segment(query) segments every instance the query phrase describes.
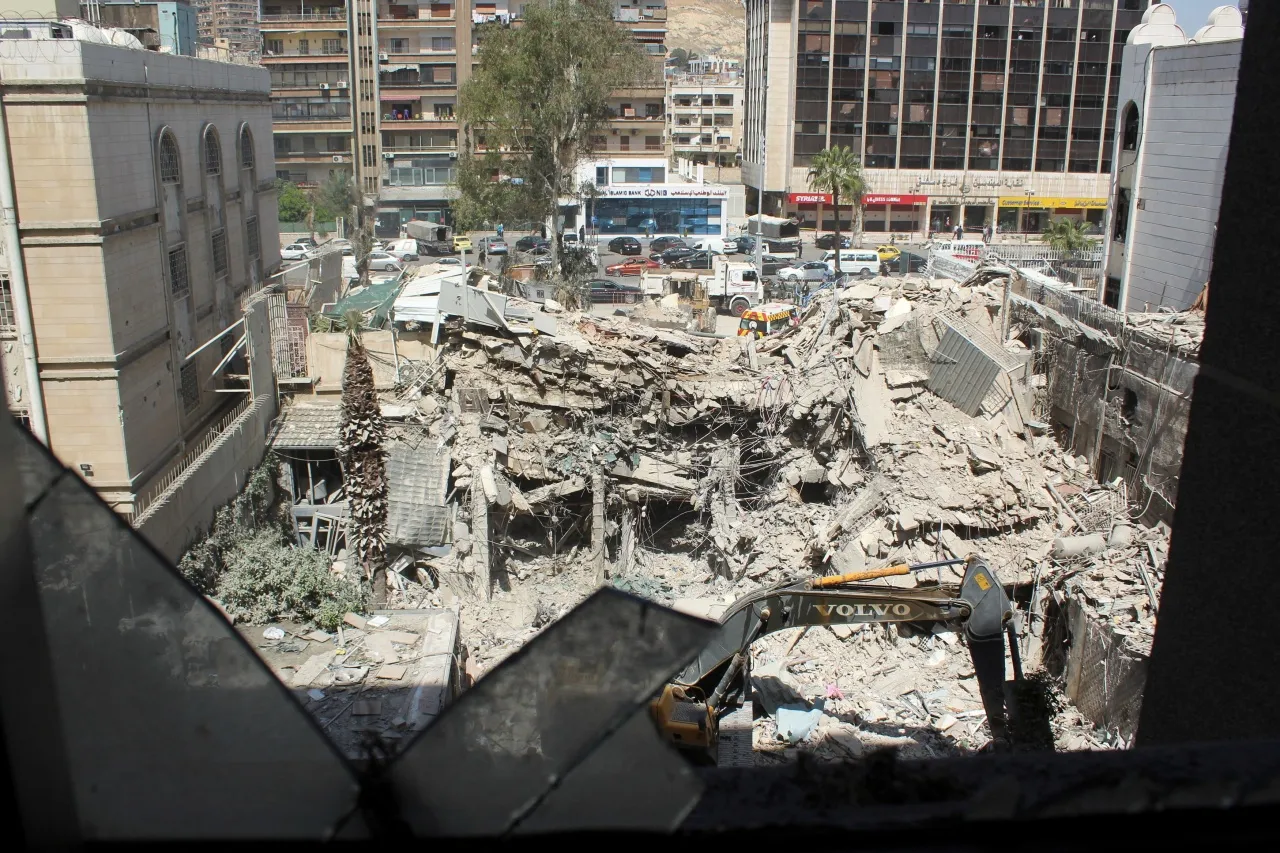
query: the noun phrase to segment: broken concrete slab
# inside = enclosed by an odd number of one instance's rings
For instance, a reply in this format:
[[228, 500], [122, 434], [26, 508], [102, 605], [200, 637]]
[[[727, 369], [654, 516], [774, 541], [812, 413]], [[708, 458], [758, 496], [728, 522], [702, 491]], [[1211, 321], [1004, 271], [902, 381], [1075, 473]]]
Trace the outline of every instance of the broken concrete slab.
[[976, 474], [981, 474], [999, 470], [1002, 466], [1002, 460], [999, 453], [991, 448], [970, 442], [966, 447], [970, 469]]
[[311, 656], [295, 673], [293, 679], [293, 686], [297, 688], [306, 688], [323, 672], [325, 671], [334, 658], [334, 652], [330, 651]]

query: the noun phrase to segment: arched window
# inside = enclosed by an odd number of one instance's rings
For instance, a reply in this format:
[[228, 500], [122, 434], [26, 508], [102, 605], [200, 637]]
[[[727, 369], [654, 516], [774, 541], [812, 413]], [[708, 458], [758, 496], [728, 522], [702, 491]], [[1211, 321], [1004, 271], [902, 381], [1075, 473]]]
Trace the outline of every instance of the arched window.
[[1123, 115], [1123, 130], [1122, 145], [1124, 151], [1136, 151], [1138, 147], [1139, 131], [1139, 115], [1137, 105], [1131, 101], [1125, 108]]
[[220, 145], [216, 130], [210, 125], [206, 130], [204, 136], [204, 152], [205, 174], [210, 176], [222, 174], [222, 162]]
[[240, 137], [240, 163], [242, 169], [252, 169], [254, 166], [254, 160], [253, 139], [250, 131], [247, 125], [243, 125], [241, 130]]
[[180, 182], [180, 162], [178, 149], [176, 141], [172, 133], [166, 130], [161, 136], [159, 146], [159, 160], [161, 181], [165, 184], [176, 184]]

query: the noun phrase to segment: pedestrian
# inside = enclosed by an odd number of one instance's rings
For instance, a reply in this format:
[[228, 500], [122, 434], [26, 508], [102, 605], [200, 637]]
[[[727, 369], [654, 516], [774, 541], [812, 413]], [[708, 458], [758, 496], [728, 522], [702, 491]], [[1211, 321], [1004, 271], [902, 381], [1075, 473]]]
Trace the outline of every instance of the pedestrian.
[[954, 239], [958, 241], [962, 239], [963, 235], [963, 227], [958, 223], [954, 226], [953, 235]]
[[579, 240], [580, 244], [585, 244], [585, 225], [580, 225], [579, 230]]
[[487, 257], [487, 253], [485, 247], [481, 246], [478, 253], [478, 258], [479, 264], [482, 268], [486, 265]]
[[651, 239], [651, 227], [650, 222], [646, 221], [643, 226], [645, 239], [647, 240]]
[[500, 241], [502, 240], [504, 231], [504, 227], [502, 223], [497, 223], [497, 235]]
[[990, 243], [992, 240], [992, 227], [989, 222], [984, 228], [983, 237], [985, 243]]
[[945, 218], [944, 226], [948, 233], [952, 230], [951, 219], [948, 214]]

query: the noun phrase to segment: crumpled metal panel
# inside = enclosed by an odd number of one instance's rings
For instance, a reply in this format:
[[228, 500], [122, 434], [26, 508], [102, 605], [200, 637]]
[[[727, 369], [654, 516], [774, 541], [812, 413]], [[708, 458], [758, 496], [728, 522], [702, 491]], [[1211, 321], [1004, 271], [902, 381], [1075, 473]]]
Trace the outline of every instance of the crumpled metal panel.
[[444, 544], [451, 524], [451, 513], [445, 502], [450, 462], [449, 451], [434, 446], [416, 447], [404, 442], [395, 442], [389, 446], [386, 468], [388, 483], [388, 542], [394, 545], [428, 547]]
[[13, 429], [26, 502], [33, 565], [9, 568], [34, 571], [47, 648], [74, 809], [65, 819], [78, 822], [79, 838], [87, 840], [274, 838], [323, 838], [355, 802], [357, 787], [352, 773], [330, 742], [224, 617], [76, 476], [60, 466], [28, 433]]
[[397, 759], [390, 772], [405, 820], [417, 835], [486, 835], [601, 827], [672, 830], [697, 801], [701, 787], [683, 760], [663, 743], [647, 714], [647, 705], [664, 683], [708, 641], [716, 626], [611, 588], [603, 588], [495, 669], [461, 697]]

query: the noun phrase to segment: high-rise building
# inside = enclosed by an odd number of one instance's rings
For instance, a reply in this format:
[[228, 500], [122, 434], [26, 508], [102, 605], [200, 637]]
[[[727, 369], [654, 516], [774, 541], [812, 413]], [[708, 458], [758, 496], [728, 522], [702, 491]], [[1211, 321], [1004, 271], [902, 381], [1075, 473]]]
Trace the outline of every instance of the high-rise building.
[[260, 49], [260, 36], [258, 24], [259, 12], [259, 0], [196, 0], [200, 42], [205, 45], [225, 49], [232, 53], [256, 56]]
[[[478, 61], [477, 33], [484, 25], [519, 26], [520, 7], [503, 0], [316, 0], [265, 0], [261, 20], [263, 43], [262, 63], [271, 73], [277, 176], [303, 186], [318, 186], [335, 173], [353, 176], [366, 203], [376, 208], [375, 231], [381, 237], [397, 236], [404, 222], [414, 219], [448, 222], [459, 149], [456, 113], [458, 91]], [[656, 73], [654, 85], [618, 92], [614, 99], [615, 118], [608, 131], [594, 140], [598, 152], [610, 162], [648, 158], [665, 167], [663, 84]], [[616, 4], [615, 16], [660, 64], [665, 55], [665, 0], [647, 0], [642, 4]]]
[[[269, 343], [255, 354], [270, 388], [246, 386], [246, 304], [280, 263], [267, 73], [257, 66], [212, 61], [108, 44], [96, 29], [54, 20], [31, 25], [24, 37], [0, 39], [0, 191], [7, 214], [0, 243], [0, 349], [8, 407], [112, 505], [130, 514], [175, 482], [201, 449], [220, 454], [212, 440], [240, 417], [258, 419], [249, 444], [233, 442], [219, 474], [234, 479], [237, 464], [254, 465], [249, 446], [262, 435], [274, 409]], [[202, 480], [198, 497], [175, 502], [173, 525], [194, 518], [203, 502], [229, 498]], [[181, 546], [188, 531], [174, 531], [174, 541]], [[201, 510], [206, 526], [216, 503]], [[272, 411], [256, 405], [260, 393]]]
[[740, 148], [744, 89], [742, 71], [737, 61], [709, 60], [693, 60], [686, 71], [667, 70], [667, 132], [673, 156], [708, 165], [736, 166]]
[[[829, 146], [848, 145], [862, 159], [868, 186], [863, 212], [866, 231], [906, 233], [959, 224], [972, 233], [990, 224], [1005, 232], [1038, 232], [1051, 217], [1071, 217], [1101, 224], [1105, 212], [1122, 52], [1128, 32], [1142, 21], [1146, 0], [747, 0], [747, 87], [742, 176], [753, 200], [762, 192], [764, 213], [796, 216], [809, 226], [833, 227], [833, 213], [807, 185], [812, 156]], [[850, 225], [850, 208], [841, 208], [842, 228]]]

